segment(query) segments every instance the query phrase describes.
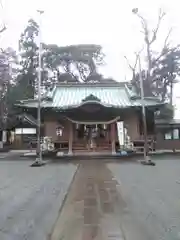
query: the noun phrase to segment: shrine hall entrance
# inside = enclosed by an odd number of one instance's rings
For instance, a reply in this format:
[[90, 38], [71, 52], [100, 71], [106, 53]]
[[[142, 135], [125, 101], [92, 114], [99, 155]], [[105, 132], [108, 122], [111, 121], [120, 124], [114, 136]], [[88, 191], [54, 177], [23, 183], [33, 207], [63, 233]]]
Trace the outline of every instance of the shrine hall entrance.
[[77, 145], [78, 146], [80, 147], [80, 143], [83, 149], [89, 152], [99, 152], [104, 150], [111, 151], [112, 147], [111, 140], [111, 124], [76, 124], [76, 141], [74, 144], [75, 150]]

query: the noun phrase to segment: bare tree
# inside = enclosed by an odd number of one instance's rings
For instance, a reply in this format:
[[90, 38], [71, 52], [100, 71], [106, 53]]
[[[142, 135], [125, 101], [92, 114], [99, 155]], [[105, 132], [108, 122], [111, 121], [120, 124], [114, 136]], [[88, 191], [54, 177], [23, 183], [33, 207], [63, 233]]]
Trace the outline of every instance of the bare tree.
[[[135, 85], [139, 86], [139, 74], [137, 70], [136, 71], [137, 62], [141, 52], [145, 50], [146, 59], [147, 63], [147, 69], [143, 70], [143, 80], [145, 96], [156, 96], [160, 97], [163, 102], [170, 95], [170, 102], [172, 103], [172, 94], [173, 84], [174, 80], [179, 73], [179, 67], [180, 51], [179, 46], [171, 47], [170, 45], [169, 38], [172, 31], [172, 27], [168, 32], [164, 40], [163, 46], [161, 50], [156, 54], [153, 50], [153, 44], [156, 42], [162, 21], [163, 21], [166, 14], [162, 9], [159, 9], [158, 19], [155, 28], [151, 29], [148, 24], [148, 20], [142, 16], [139, 12], [137, 8], [135, 8], [131, 11], [140, 19], [142, 28], [141, 31], [144, 37], [144, 45], [142, 50], [135, 54], [135, 61], [134, 65], [130, 65], [127, 57], [125, 57], [127, 61], [129, 67], [132, 72], [132, 79]], [[170, 89], [170, 94], [169, 93], [169, 87]]]
[[129, 63], [131, 62], [129, 60], [126, 55], [125, 57], [124, 55], [124, 57], [126, 60], [129, 68], [132, 72], [132, 79], [135, 79], [136, 75], [136, 70], [138, 62], [138, 60], [140, 57], [140, 55], [144, 48], [143, 48], [139, 51], [134, 53], [135, 57], [135, 60], [133, 65]]
[[[152, 48], [151, 50], [152, 45], [157, 39], [157, 37], [160, 27], [162, 21], [166, 15], [166, 13], [160, 9], [159, 10], [158, 18], [156, 26], [154, 29], [149, 29], [148, 22], [148, 20], [142, 16], [139, 12], [137, 8], [135, 8], [131, 11], [140, 19], [142, 28], [141, 32], [143, 33], [145, 45], [147, 58], [148, 66], [148, 72], [149, 76], [151, 74], [151, 70], [153, 66], [153, 61]], [[168, 40], [172, 29], [170, 29], [164, 42], [164, 46], [162, 49], [161, 53], [157, 58], [157, 60], [163, 56], [166, 52], [169, 46]]]

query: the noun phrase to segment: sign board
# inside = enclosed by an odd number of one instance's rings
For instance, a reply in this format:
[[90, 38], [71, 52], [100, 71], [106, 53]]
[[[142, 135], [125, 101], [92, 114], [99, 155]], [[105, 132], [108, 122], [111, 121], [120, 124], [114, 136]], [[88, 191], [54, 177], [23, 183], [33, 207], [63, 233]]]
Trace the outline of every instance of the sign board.
[[36, 128], [17, 128], [16, 127], [15, 132], [16, 135], [25, 134], [36, 134]]

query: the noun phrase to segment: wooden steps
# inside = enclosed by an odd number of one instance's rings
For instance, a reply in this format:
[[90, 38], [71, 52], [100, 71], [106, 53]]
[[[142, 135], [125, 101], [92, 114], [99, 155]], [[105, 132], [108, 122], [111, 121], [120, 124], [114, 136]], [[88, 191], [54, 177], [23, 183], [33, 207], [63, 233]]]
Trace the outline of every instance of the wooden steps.
[[87, 150], [87, 144], [83, 142], [84, 143], [79, 142], [81, 143], [76, 142], [78, 143], [73, 143], [73, 148], [72, 146], [73, 150]]
[[96, 152], [108, 150], [111, 151], [111, 144], [103, 142], [102, 143], [98, 143], [93, 147], [95, 148], [90, 148], [89, 146], [89, 149], [87, 143], [83, 142], [84, 143], [80, 142], [82, 143], [73, 143], [73, 150], [77, 151], [76, 150], [84, 151], [82, 150], [87, 151], [96, 151]]

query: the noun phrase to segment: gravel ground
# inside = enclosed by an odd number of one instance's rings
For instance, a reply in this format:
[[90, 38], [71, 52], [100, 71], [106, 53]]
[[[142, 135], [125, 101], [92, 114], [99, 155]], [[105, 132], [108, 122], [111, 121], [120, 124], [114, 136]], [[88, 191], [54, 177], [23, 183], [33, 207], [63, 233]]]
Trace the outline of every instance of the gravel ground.
[[120, 191], [126, 205], [126, 206], [121, 217], [126, 234], [127, 240], [156, 240], [160, 239], [167, 240], [175, 240], [180, 239], [180, 160], [176, 159], [167, 159], [165, 160], [156, 160], [157, 165], [155, 167], [149, 166], [144, 166], [138, 163], [116, 163], [108, 165], [115, 177], [121, 185]]
[[76, 170], [77, 166], [70, 164], [51, 164], [38, 168], [33, 168], [29, 167], [30, 161], [1, 161], [0, 162], [0, 240], [46, 240], [51, 231], [54, 223], [58, 216], [58, 212]]

